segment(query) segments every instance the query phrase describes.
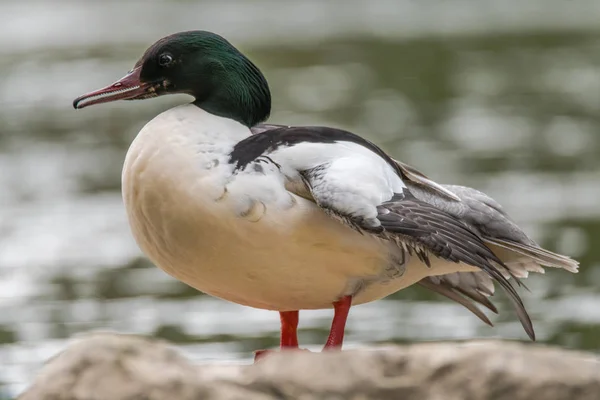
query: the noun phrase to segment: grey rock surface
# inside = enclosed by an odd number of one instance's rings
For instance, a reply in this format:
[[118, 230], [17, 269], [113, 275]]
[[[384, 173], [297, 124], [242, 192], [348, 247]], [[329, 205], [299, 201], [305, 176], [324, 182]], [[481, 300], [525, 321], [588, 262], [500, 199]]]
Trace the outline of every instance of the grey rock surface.
[[29, 388], [20, 396], [19, 400], [146, 400], [169, 399], [177, 400], [222, 399], [228, 400], [321, 399], [357, 400], [361, 399], [460, 400], [600, 400], [600, 356], [531, 344], [496, 341], [447, 342], [381, 347], [353, 351], [321, 353], [293, 352], [272, 355], [253, 366], [227, 365], [193, 365], [166, 342], [133, 335], [107, 334], [91, 334], [75, 339], [67, 349], [47, 362]]

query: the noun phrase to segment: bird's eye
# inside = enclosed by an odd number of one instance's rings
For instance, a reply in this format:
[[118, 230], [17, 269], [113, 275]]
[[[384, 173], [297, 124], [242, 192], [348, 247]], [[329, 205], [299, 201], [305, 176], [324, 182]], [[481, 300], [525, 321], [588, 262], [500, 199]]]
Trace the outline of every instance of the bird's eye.
[[171, 55], [166, 53], [160, 55], [158, 61], [159, 65], [163, 67], [169, 66], [172, 63], [173, 59]]

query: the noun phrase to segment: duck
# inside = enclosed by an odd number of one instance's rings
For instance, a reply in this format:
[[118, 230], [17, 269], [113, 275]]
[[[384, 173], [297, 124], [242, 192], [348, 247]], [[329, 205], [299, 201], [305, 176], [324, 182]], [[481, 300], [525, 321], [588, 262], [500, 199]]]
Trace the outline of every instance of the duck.
[[[267, 122], [272, 102], [268, 82], [256, 64], [222, 36], [211, 32], [198, 30], [175, 33], [153, 43], [124, 77], [106, 87], [80, 96], [72, 102], [75, 109], [121, 100], [142, 100], [170, 94], [189, 94], [194, 100], [162, 112], [146, 124], [131, 143], [122, 169], [122, 195], [131, 232], [141, 250], [153, 263], [174, 278], [202, 292], [241, 305], [280, 313], [280, 350], [299, 350], [297, 334], [300, 310], [333, 309], [331, 328], [323, 350], [341, 350], [350, 306], [376, 301], [414, 284], [458, 302], [488, 325], [492, 324], [480, 305], [495, 313], [499, 312], [490, 299], [497, 284], [507, 294], [528, 337], [535, 340], [533, 324], [517, 289], [530, 272], [544, 273], [544, 267], [556, 267], [576, 274], [579, 264], [575, 259], [542, 248], [514, 222], [499, 203], [482, 192], [470, 187], [437, 183], [413, 167], [394, 159], [377, 145], [359, 135], [335, 127], [278, 125]], [[257, 360], [276, 349], [255, 351]]]

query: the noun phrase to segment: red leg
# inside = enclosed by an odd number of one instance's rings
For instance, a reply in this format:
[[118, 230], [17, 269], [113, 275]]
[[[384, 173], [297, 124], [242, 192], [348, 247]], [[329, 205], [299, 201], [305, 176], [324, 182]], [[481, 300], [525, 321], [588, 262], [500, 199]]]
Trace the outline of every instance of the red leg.
[[284, 312], [280, 312], [281, 329], [280, 344], [280, 349], [289, 348], [298, 348], [297, 328], [299, 321], [299, 311], [288, 311]]
[[[352, 296], [343, 296], [340, 300], [333, 303], [334, 309], [334, 315], [329, 336], [323, 350], [337, 350], [341, 349], [344, 337], [344, 333], [347, 319], [352, 301]], [[297, 329], [299, 317], [299, 311], [289, 311], [287, 312], [280, 312], [281, 328], [281, 332], [280, 345], [281, 349], [298, 349]], [[273, 350], [260, 350], [255, 352], [255, 362]]]
[[323, 350], [330, 350], [341, 349], [344, 337], [344, 333], [347, 319], [352, 301], [352, 296], [343, 296], [340, 300], [333, 303], [334, 309], [334, 315], [329, 336]]
[[[299, 311], [286, 311], [284, 312], [280, 312], [281, 329], [280, 338], [280, 349], [298, 349], [297, 329], [299, 321]], [[255, 353], [254, 362], [255, 362], [274, 350], [257, 350]]]

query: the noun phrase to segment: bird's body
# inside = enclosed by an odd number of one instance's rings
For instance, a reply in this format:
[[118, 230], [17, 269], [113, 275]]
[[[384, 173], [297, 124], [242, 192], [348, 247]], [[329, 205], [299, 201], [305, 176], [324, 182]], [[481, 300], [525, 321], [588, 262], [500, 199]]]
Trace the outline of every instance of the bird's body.
[[[460, 271], [472, 271], [478, 268], [434, 258], [429, 268], [416, 257], [406, 254], [406, 264], [393, 265], [391, 259], [395, 253], [402, 252], [396, 245], [371, 235], [362, 234], [325, 214], [315, 203], [287, 190], [285, 180], [276, 166], [268, 161], [255, 161], [242, 171], [236, 171], [230, 155], [237, 143], [251, 135], [251, 131], [241, 124], [206, 112], [193, 105], [184, 105], [164, 112], [151, 121], [141, 130], [128, 151], [123, 170], [123, 196], [133, 233], [140, 246], [155, 264], [174, 277], [203, 292], [244, 305], [279, 311], [330, 308], [334, 301], [345, 295], [355, 294], [353, 305], [379, 299], [415, 283], [428, 276]], [[359, 155], [361, 151], [360, 145], [350, 143], [349, 153]], [[378, 167], [389, 168], [389, 177], [394, 178], [393, 169], [380, 159]], [[396, 176], [398, 188], [402, 188], [402, 181]], [[360, 285], [365, 288], [354, 293]]]
[[75, 108], [121, 99], [143, 99], [169, 93], [189, 93], [196, 101], [159, 114], [142, 129], [128, 150], [123, 171], [123, 195], [132, 231], [141, 249], [155, 264], [174, 277], [203, 292], [247, 306], [280, 311], [282, 347], [297, 348], [298, 310], [335, 307], [335, 314], [326, 348], [340, 348], [350, 305], [374, 301], [416, 283], [462, 304], [486, 323], [492, 324], [475, 303], [497, 311], [489, 299], [497, 282], [509, 296], [528, 335], [534, 339], [533, 325], [513, 284], [531, 272], [543, 272], [543, 265], [577, 272], [577, 261], [541, 248], [516, 225], [497, 202], [477, 190], [462, 186], [437, 184], [412, 167], [395, 160], [376, 145], [350, 132], [328, 127], [299, 127], [262, 124], [270, 114], [271, 98], [267, 82], [256, 66], [222, 37], [202, 30], [169, 35], [151, 46], [129, 74], [112, 85], [74, 100]]

